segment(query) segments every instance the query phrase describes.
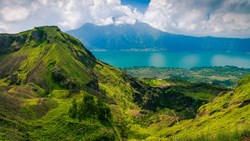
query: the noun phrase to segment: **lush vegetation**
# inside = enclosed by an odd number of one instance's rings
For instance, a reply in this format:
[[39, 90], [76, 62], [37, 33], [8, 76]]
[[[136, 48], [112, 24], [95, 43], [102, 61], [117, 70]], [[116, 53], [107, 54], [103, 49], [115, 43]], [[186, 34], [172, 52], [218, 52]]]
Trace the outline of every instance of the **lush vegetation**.
[[106, 64], [97, 59], [76, 39], [62, 32], [56, 27], [50, 27], [46, 26], [37, 28], [17, 34], [10, 35], [6, 34], [0, 35], [0, 43], [1, 47], [0, 58], [0, 140], [245, 140], [249, 139], [250, 133], [249, 127], [250, 125], [250, 99], [249, 95], [250, 89], [250, 76], [244, 78], [240, 81], [235, 89], [230, 89], [219, 85], [204, 83], [193, 83], [181, 80], [161, 79], [149, 78], [147, 79], [135, 78], [120, 70]]
[[151, 119], [152, 123], [147, 126], [141, 126], [144, 124], [131, 125], [133, 133], [134, 132], [138, 134], [132, 137], [138, 139], [142, 138], [148, 140], [207, 140], [211, 141], [218, 140], [218, 141], [225, 140], [249, 140], [249, 136], [250, 132], [249, 128], [250, 124], [249, 101], [249, 86], [250, 82], [245, 80], [249, 80], [250, 76], [242, 80], [235, 90], [230, 92], [222, 93], [215, 98], [210, 102], [204, 105], [199, 108], [195, 118], [186, 120], [182, 120], [170, 110], [161, 110], [155, 113], [151, 113], [140, 117], [141, 118]]
[[226, 66], [222, 67], [218, 66], [219, 67], [204, 67], [187, 69], [181, 68], [168, 68], [148, 67], [140, 67], [124, 68], [125, 71], [129, 74], [135, 77], [147, 78], [166, 79], [181, 80], [188, 81], [194, 83], [202, 82], [216, 84], [226, 86], [231, 88], [236, 86], [239, 80], [250, 73], [250, 69], [244, 68], [240, 68], [232, 66]]
[[80, 121], [81, 121], [86, 118], [90, 119], [91, 120], [96, 118], [102, 122], [102, 123], [109, 122], [107, 121], [111, 120], [111, 115], [110, 108], [103, 103], [102, 99], [97, 99], [97, 104], [95, 101], [93, 96], [91, 95], [84, 95], [82, 102], [79, 104], [78, 105], [75, 99], [72, 102], [72, 104], [69, 110], [69, 116], [73, 119], [77, 119]]

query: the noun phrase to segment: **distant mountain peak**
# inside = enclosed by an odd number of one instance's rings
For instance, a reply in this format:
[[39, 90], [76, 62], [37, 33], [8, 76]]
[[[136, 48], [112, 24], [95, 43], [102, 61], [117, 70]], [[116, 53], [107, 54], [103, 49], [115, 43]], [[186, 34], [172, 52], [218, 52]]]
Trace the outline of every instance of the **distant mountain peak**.
[[250, 39], [225, 38], [207, 37], [197, 37], [182, 35], [173, 34], [161, 31], [152, 27], [146, 23], [137, 22], [134, 24], [122, 24], [116, 25], [114, 24], [102, 26], [97, 26], [93, 24], [86, 24], [76, 30], [68, 31], [68, 33], [82, 41], [88, 49], [93, 50], [129, 50], [133, 49], [142, 50], [150, 48], [157, 50], [182, 51], [228, 51], [228, 50], [232, 51], [249, 52]]

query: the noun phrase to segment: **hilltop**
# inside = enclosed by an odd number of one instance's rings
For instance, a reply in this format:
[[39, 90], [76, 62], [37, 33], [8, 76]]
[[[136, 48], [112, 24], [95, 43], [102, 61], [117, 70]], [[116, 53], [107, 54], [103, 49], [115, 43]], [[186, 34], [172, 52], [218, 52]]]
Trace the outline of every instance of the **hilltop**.
[[[135, 140], [180, 139], [186, 139], [187, 134], [194, 134], [193, 140], [201, 136], [217, 140], [220, 136], [219, 131], [223, 131], [224, 136], [235, 132], [235, 137], [229, 136], [230, 138], [241, 139], [249, 137], [249, 107], [249, 89], [250, 77], [243, 78], [234, 91], [221, 86], [203, 83], [192, 83], [184, 81], [173, 80], [137, 79], [116, 68], [98, 60], [85, 47], [79, 40], [63, 32], [56, 26], [35, 27], [36, 28], [16, 34], [0, 34], [0, 140], [131, 140]], [[211, 130], [204, 130], [210, 127], [216, 129], [211, 137]], [[229, 133], [225, 127], [233, 129]], [[188, 127], [191, 130], [183, 130]]]
[[[132, 87], [123, 79], [127, 77], [123, 72], [96, 59], [83, 45], [80, 41], [60, 31], [59, 27], [51, 26], [46, 26], [42, 27], [37, 27], [31, 30], [12, 35], [8, 34], [1, 34], [0, 39], [1, 49], [0, 70], [1, 116], [1, 138], [13, 140], [26, 139], [38, 139], [40, 134], [46, 138], [54, 139], [58, 140], [64, 138], [69, 134], [75, 139], [87, 138], [91, 139], [106, 138], [118, 138], [121, 130], [116, 128], [123, 128], [118, 125], [123, 123], [122, 110], [128, 107], [137, 107], [132, 101]], [[78, 122], [70, 118], [68, 113], [72, 100], [76, 98], [77, 104], [82, 103], [82, 98], [89, 95], [96, 100], [102, 99], [104, 105], [108, 105], [112, 112], [118, 112], [117, 114], [113, 114], [114, 122], [117, 115], [121, 118], [115, 126], [108, 124], [103, 124], [95, 120], [91, 123], [85, 122]], [[103, 129], [92, 133], [86, 134], [80, 129], [86, 126], [88, 130], [99, 129]], [[77, 126], [76, 129], [72, 129], [72, 126]], [[68, 132], [67, 134], [61, 133], [61, 131]], [[56, 126], [52, 123], [57, 123]]]
[[[95, 83], [96, 77], [91, 73], [96, 62], [95, 57], [87, 50], [83, 46], [80, 41], [78, 41], [66, 34], [63, 34], [58, 27], [50, 27], [39, 27], [29, 31], [23, 32], [17, 35], [0, 35], [1, 41], [1, 53], [4, 57], [4, 60], [1, 61], [1, 66], [0, 71], [1, 73], [0, 78], [13, 78], [10, 83], [15, 84], [34, 83], [47, 90], [48, 91], [55, 88], [72, 88], [72, 89], [86, 85], [86, 84]], [[55, 83], [56, 80], [59, 83]]]

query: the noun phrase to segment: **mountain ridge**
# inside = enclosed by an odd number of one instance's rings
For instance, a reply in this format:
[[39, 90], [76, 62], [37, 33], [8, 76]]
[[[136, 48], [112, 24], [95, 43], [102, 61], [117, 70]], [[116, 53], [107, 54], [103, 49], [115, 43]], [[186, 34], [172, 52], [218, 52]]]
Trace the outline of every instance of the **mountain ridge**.
[[[51, 79], [63, 79], [64, 83], [59, 85], [64, 85], [67, 87], [73, 87], [71, 85], [75, 85], [73, 81], [83, 82], [81, 84], [90, 83], [86, 81], [88, 81], [95, 78], [88, 77], [93, 75], [90, 74], [91, 70], [85, 69], [85, 66], [92, 66], [96, 63], [96, 59], [92, 54], [92, 53], [86, 50], [79, 41], [73, 39], [66, 34], [61, 34], [60, 28], [53, 26], [47, 26], [43, 27], [39, 27], [29, 31], [20, 33], [16, 35], [9, 35], [13, 37], [13, 41], [8, 41], [3, 47], [7, 54], [10, 54], [3, 60], [4, 64], [1, 68], [1, 78], [7, 75], [12, 75], [9, 77], [18, 77], [16, 81], [27, 82], [36, 82], [38, 83], [52, 85]], [[82, 79], [77, 78], [78, 73], [69, 74], [69, 70], [65, 66], [75, 67], [74, 71], [75, 70], [82, 71], [90, 75], [88, 76], [81, 76], [87, 80], [80, 80]], [[61, 56], [67, 56], [68, 53], [72, 54], [72, 60], [75, 60], [70, 63]], [[35, 78], [35, 76], [44, 76], [52, 75], [48, 78]], [[13, 70], [9, 70], [13, 65], [13, 61], [15, 64]], [[67, 78], [68, 75], [74, 76], [72, 75], [77, 74], [72, 78]], [[0, 35], [3, 38], [8, 35]], [[47, 86], [43, 86], [43, 88], [48, 87], [47, 89], [51, 89]], [[84, 66], [79, 65], [80, 61]], [[1, 43], [6, 43], [4, 39]], [[69, 41], [66, 46], [65, 41]], [[28, 77], [25, 79], [20, 77]], [[17, 50], [13, 50], [14, 47]], [[67, 52], [64, 51], [67, 50]]]
[[[38, 27], [31, 30], [12, 35], [0, 35], [0, 50], [1, 48], [0, 60], [0, 140], [190, 140], [220, 140], [222, 134], [227, 139], [241, 140], [250, 136], [249, 126], [249, 92], [250, 76], [244, 77], [234, 91], [221, 86], [204, 83], [191, 83], [184, 81], [135, 78], [116, 68], [98, 60], [88, 51], [80, 41], [69, 35], [62, 32], [56, 27], [44, 26], [46, 27]], [[228, 127], [232, 130], [229, 131], [224, 127]]]
[[119, 50], [142, 49], [149, 48], [173, 51], [232, 51], [247, 52], [249, 51], [250, 39], [248, 38], [240, 39], [242, 38], [232, 38], [214, 37], [208, 36], [200, 37], [196, 37], [185, 35], [167, 33], [154, 28], [145, 23], [138, 22], [133, 25], [126, 24], [118, 25], [97, 26], [93, 24], [86, 24], [79, 28], [74, 30], [68, 31], [70, 35], [74, 36], [80, 40], [86, 45], [88, 49], [93, 50]]
[[[2, 53], [0, 57], [0, 110], [0, 139], [15, 140], [25, 140], [29, 139], [36, 140], [41, 139], [41, 135], [44, 140], [58, 140], [68, 138], [78, 140], [88, 139], [89, 140], [98, 140], [103, 138], [107, 140], [112, 140], [119, 137], [124, 127], [118, 124], [124, 124], [123, 117], [124, 119], [123, 110], [127, 107], [137, 107], [131, 100], [132, 93], [129, 83], [123, 80], [121, 71], [98, 60], [87, 50], [81, 42], [65, 33], [61, 32], [59, 28], [54, 26], [44, 26], [16, 34], [11, 34], [0, 35], [0, 43], [5, 46], [1, 46]], [[96, 101], [92, 101], [93, 105], [98, 105], [93, 109], [108, 114], [109, 109], [119, 113], [113, 114], [112, 124], [115, 120], [117, 125], [111, 125], [111, 120], [103, 122], [99, 119], [92, 117], [92, 123], [88, 119], [90, 118], [84, 118], [82, 122], [69, 118], [68, 111], [74, 98], [78, 104], [83, 103], [83, 98], [88, 96], [92, 97]], [[85, 127], [92, 132], [88, 132], [81, 129]], [[18, 45], [18, 49], [14, 50], [15, 46]], [[99, 98], [101, 101], [96, 104]], [[119, 117], [119, 122], [115, 119]], [[113, 93], [117, 93], [115, 97]], [[18, 41], [21, 37], [21, 42]]]

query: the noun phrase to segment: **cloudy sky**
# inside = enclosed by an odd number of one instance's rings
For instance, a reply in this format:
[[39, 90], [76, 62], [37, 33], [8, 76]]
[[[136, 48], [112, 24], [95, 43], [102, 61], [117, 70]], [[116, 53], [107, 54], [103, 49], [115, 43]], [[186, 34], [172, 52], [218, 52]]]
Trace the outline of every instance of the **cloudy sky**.
[[151, 26], [160, 30], [172, 33], [199, 36], [212, 36], [235, 37], [245, 38], [250, 36], [250, 0], [0, 0], [0, 33], [14, 33], [29, 29], [36, 26], [49, 25], [56, 25], [65, 31], [78, 28], [79, 27], [86, 23], [92, 23], [98, 25], [106, 25], [113, 24], [117, 25], [122, 24], [133, 24], [137, 21], [147, 23]]

